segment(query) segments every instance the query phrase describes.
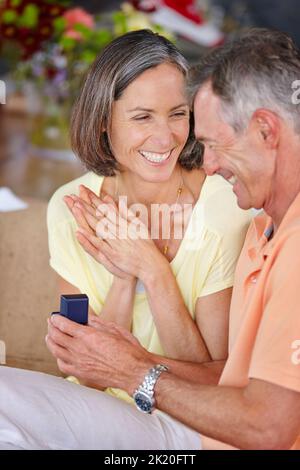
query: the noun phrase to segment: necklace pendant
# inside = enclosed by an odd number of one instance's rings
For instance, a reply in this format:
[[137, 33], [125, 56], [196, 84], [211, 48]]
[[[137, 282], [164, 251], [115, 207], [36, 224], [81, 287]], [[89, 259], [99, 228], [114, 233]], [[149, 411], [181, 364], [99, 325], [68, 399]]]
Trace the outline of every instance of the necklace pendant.
[[168, 245], [167, 245], [165, 246], [164, 246], [163, 250], [163, 254], [166, 255], [168, 251]]

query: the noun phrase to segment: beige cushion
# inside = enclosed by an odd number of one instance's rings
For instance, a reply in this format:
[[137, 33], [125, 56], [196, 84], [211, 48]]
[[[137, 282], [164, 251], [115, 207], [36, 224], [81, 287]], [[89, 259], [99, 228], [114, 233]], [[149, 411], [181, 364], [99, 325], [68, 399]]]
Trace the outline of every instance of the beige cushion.
[[0, 340], [6, 344], [6, 364], [11, 366], [59, 374], [55, 361], [45, 346], [45, 337], [47, 330], [46, 319], [51, 311], [59, 310], [59, 298], [56, 285], [56, 275], [49, 266], [49, 259], [47, 239], [46, 218], [47, 202], [28, 199], [29, 208], [24, 210], [6, 213], [0, 213]]

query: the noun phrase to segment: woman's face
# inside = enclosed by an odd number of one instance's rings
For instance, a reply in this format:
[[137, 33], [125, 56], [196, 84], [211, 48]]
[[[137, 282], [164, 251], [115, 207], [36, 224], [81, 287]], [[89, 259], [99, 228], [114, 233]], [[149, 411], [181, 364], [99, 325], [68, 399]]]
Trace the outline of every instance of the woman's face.
[[179, 156], [186, 142], [189, 132], [189, 109], [185, 92], [185, 79], [181, 71], [173, 65], [165, 63], [144, 72], [131, 83], [125, 90], [120, 99], [114, 102], [112, 110], [112, 118], [110, 132], [111, 144], [114, 156], [124, 171], [128, 171], [140, 176], [143, 180], [151, 182], [162, 182], [168, 180], [173, 171]]

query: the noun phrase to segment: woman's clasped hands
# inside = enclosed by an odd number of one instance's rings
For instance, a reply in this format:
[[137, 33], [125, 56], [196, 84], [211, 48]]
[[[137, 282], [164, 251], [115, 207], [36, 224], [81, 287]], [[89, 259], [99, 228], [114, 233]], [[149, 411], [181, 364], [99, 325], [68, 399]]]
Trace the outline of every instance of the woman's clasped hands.
[[73, 195], [65, 196], [64, 200], [75, 219], [78, 225], [76, 237], [83, 249], [115, 276], [124, 279], [139, 279], [146, 284], [148, 277], [153, 275], [159, 267], [167, 263], [166, 259], [161, 253], [151, 238], [147, 224], [142, 221], [138, 214], [129, 209], [121, 203], [117, 206], [113, 198], [107, 194], [102, 199], [82, 184], [79, 189], [79, 196]]

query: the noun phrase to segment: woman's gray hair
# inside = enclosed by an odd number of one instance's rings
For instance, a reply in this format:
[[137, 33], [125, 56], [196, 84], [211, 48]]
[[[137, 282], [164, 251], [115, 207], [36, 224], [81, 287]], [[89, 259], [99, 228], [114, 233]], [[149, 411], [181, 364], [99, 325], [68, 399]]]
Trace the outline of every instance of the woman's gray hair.
[[[145, 71], [164, 63], [174, 64], [186, 77], [188, 70], [188, 65], [186, 60], [173, 44], [166, 38], [149, 30], [138, 30], [126, 34], [112, 41], [102, 52], [91, 66], [78, 98], [73, 109], [71, 121], [71, 141], [72, 147], [87, 168], [100, 175], [112, 176], [119, 167], [111, 149], [109, 134], [113, 102], [119, 99], [129, 84]], [[189, 138], [179, 158], [180, 165], [188, 169], [199, 167], [202, 161], [201, 149], [195, 142], [192, 125]]]
[[210, 82], [214, 93], [221, 98], [221, 109], [224, 120], [234, 128], [236, 132], [242, 132], [247, 126], [251, 117], [256, 109], [263, 108], [271, 110], [283, 118], [290, 121], [294, 128], [295, 132], [300, 132], [300, 105], [293, 100], [293, 84], [296, 80], [300, 80], [300, 54], [299, 50], [291, 38], [285, 33], [279, 31], [257, 28], [252, 28], [233, 41], [213, 51], [204, 57], [197, 66], [190, 70], [188, 87], [192, 102], [200, 87], [205, 83]]

